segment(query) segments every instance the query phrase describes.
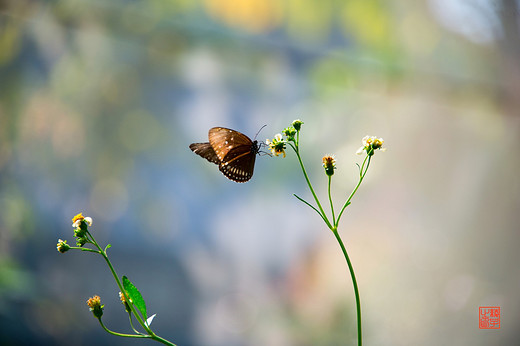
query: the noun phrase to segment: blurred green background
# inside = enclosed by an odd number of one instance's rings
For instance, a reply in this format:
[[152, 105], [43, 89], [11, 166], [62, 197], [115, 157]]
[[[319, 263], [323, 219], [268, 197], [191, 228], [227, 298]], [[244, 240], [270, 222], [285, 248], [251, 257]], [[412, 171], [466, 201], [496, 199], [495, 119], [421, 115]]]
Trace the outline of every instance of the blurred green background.
[[[286, 158], [258, 157], [254, 178], [246, 184], [235, 184], [187, 148], [190, 143], [206, 140], [209, 127], [228, 126], [252, 136], [266, 123], [258, 139], [271, 138], [298, 117], [305, 122], [301, 138], [303, 158], [320, 197], [325, 198], [326, 180], [320, 161], [325, 153], [335, 153], [338, 167], [333, 179], [335, 203], [341, 205], [355, 184], [359, 157], [354, 154], [366, 134], [384, 137], [388, 151], [376, 154], [366, 180], [343, 218], [339, 228], [351, 256], [360, 287], [365, 345], [514, 345], [520, 343], [519, 201], [520, 43], [518, 1], [465, 0], [395, 1], [369, 0], [316, 1], [312, 0], [207, 0], [193, 1], [7, 0], [0, 3], [0, 341], [1, 345], [140, 345], [151, 342], [118, 338], [104, 333], [84, 302], [97, 293], [106, 306], [104, 320], [109, 328], [122, 332], [131, 331], [117, 295], [118, 290], [100, 256], [74, 251], [61, 255], [55, 248], [58, 237], [73, 243], [71, 218], [80, 211], [94, 219], [92, 230], [99, 242], [113, 244], [109, 252], [119, 274], [129, 276], [147, 300], [149, 313], [158, 313], [153, 325], [158, 334], [181, 345], [349, 345], [355, 342], [355, 305], [351, 279], [337, 243], [317, 215], [291, 195], [310, 197], [293, 153]], [[479, 330], [478, 306], [501, 306], [503, 327], [499, 330]]]

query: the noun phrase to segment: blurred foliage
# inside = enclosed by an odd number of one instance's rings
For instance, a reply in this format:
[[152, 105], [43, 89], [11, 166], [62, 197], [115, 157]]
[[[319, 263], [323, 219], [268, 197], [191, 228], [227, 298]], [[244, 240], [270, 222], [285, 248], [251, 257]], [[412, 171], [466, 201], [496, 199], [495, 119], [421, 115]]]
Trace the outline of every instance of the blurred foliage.
[[[82, 0], [7, 0], [0, 3], [0, 304], [0, 338], [21, 344], [88, 344], [95, 339], [107, 345], [118, 341], [93, 331], [97, 326], [84, 323], [80, 297], [114, 290], [79, 274], [85, 263], [77, 257], [60, 258], [54, 249], [57, 238], [67, 234], [71, 217], [81, 211], [94, 218], [94, 227], [103, 230], [100, 239], [125, 248], [114, 256], [124, 263], [134, 260], [127, 253], [141, 245], [147, 249], [140, 254], [159, 272], [151, 279], [149, 266], [127, 275], [147, 282], [138, 284], [144, 295], [169, 280], [156, 296], [157, 323], [172, 334], [165, 336], [184, 345], [199, 345], [212, 338], [212, 345], [248, 344], [244, 335], [222, 333], [205, 304], [226, 289], [226, 281], [244, 275], [239, 266], [245, 258], [233, 258], [225, 248], [234, 239], [219, 240], [216, 230], [229, 229], [225, 207], [234, 206], [237, 215], [236, 228], [260, 227], [263, 235], [281, 231], [279, 225], [265, 226], [262, 222], [283, 222], [284, 215], [275, 205], [265, 218], [249, 210], [266, 210], [283, 185], [288, 196], [297, 183], [287, 162], [279, 163], [279, 174], [275, 176], [271, 162], [257, 166], [257, 185], [239, 186], [221, 185], [221, 177], [191, 157], [186, 145], [204, 137], [209, 126], [229, 126], [253, 135], [266, 122], [270, 132], [298, 117], [308, 125], [308, 157], [321, 157], [322, 151], [337, 148], [339, 154], [356, 151], [352, 139], [376, 130], [393, 134], [393, 161], [414, 162], [403, 167], [391, 166], [386, 174], [397, 183], [383, 189], [391, 200], [390, 210], [408, 202], [417, 210], [397, 232], [417, 226], [444, 229], [433, 222], [452, 206], [473, 221], [481, 186], [489, 186], [486, 165], [495, 161], [492, 155], [518, 112], [518, 31], [515, 1], [481, 2], [478, 9], [464, 1], [300, 0], [178, 0], [174, 1]], [[342, 281], [305, 296], [308, 301], [320, 296], [326, 320], [306, 315], [304, 302], [289, 294], [286, 310], [273, 309], [259, 297], [257, 302], [284, 327], [278, 339], [290, 344], [335, 344], [351, 333], [347, 302], [351, 298]], [[294, 260], [305, 256], [306, 250], [285, 251], [277, 257], [271, 248], [286, 242], [268, 242], [269, 256], [259, 256], [267, 286], [294, 272]], [[401, 231], [403, 239], [419, 242], [417, 253], [430, 253], [435, 232], [422, 231], [420, 237]], [[420, 342], [432, 335], [454, 335], [441, 330], [425, 331], [418, 326], [409, 339]], [[298, 245], [317, 247], [313, 237], [301, 235], [313, 226], [304, 222], [295, 237], [305, 238]], [[447, 157], [456, 153], [464, 159], [452, 163], [454, 173], [446, 169], [432, 173], [432, 167], [448, 167]], [[451, 187], [448, 192], [428, 180], [442, 178]], [[427, 290], [410, 283], [419, 302]], [[463, 241], [469, 234], [453, 232], [455, 240]], [[443, 309], [433, 311], [443, 327]], [[346, 189], [350, 178], [341, 178], [337, 185]], [[473, 229], [459, 219], [457, 230]], [[402, 245], [397, 235], [385, 244]], [[267, 319], [257, 328], [274, 328]], [[342, 293], [327, 297], [331, 286]], [[253, 263], [254, 249], [243, 255]], [[283, 294], [273, 290], [271, 304]], [[360, 251], [361, 263], [372, 263]], [[365, 275], [370, 280], [385, 275]], [[219, 196], [217, 204], [207, 196]], [[515, 143], [517, 136], [504, 136]], [[438, 207], [448, 199], [448, 207]]]

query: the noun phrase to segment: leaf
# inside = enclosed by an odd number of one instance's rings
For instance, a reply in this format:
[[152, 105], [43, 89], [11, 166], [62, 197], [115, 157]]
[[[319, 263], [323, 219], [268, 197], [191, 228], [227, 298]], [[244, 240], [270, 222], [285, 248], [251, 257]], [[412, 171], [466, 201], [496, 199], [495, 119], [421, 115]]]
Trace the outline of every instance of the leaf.
[[123, 286], [128, 295], [131, 300], [131, 301], [137, 308], [141, 313], [145, 320], [147, 318], [146, 305], [144, 300], [140, 292], [139, 291], [126, 276], [123, 276]]

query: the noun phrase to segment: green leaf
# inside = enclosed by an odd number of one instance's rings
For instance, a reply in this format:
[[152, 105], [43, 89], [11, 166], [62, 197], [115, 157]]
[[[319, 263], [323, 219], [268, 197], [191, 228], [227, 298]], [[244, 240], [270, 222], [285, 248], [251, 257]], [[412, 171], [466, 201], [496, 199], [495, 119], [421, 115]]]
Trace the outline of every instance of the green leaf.
[[146, 305], [144, 300], [140, 292], [139, 291], [126, 276], [123, 276], [123, 286], [128, 295], [132, 302], [137, 308], [141, 313], [145, 320], [148, 318], [146, 310]]

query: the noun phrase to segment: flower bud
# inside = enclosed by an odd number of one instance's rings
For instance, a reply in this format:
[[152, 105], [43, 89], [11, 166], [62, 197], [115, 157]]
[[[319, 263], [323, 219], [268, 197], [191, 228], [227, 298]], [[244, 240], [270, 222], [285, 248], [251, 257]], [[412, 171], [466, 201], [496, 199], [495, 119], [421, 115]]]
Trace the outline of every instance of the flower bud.
[[294, 141], [294, 137], [296, 133], [297, 132], [295, 128], [291, 126], [292, 127], [288, 127], [281, 132], [287, 137], [288, 141]]
[[85, 237], [77, 237], [76, 240], [76, 245], [80, 247], [84, 246], [88, 241], [89, 240]]
[[122, 303], [125, 307], [126, 312], [130, 313], [131, 311], [131, 309], [127, 301], [126, 300], [125, 295], [121, 292], [119, 292], [119, 296]]
[[94, 316], [97, 318], [101, 318], [102, 314], [103, 316], [103, 311], [104, 305], [101, 305], [101, 301], [99, 295], [98, 297], [97, 295], [92, 297], [87, 300], [87, 305], [89, 306], [89, 310], [93, 312]]
[[334, 173], [334, 169], [336, 169], [336, 163], [334, 155], [325, 155], [322, 160], [323, 162], [323, 166], [325, 170], [325, 172], [329, 177], [333, 175]]
[[86, 233], [86, 230], [81, 228], [82, 227], [77, 227], [79, 228], [74, 229], [74, 237], [79, 238], [85, 237]]
[[300, 120], [298, 119], [293, 121], [292, 125], [296, 131], [300, 131], [301, 127], [301, 125], [304, 123]]
[[57, 247], [57, 251], [61, 252], [59, 253], [64, 253], [70, 249], [70, 246], [68, 245], [66, 240], [58, 239]]

